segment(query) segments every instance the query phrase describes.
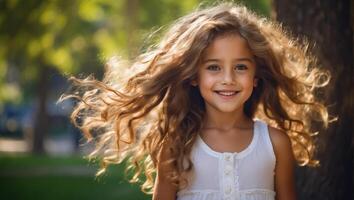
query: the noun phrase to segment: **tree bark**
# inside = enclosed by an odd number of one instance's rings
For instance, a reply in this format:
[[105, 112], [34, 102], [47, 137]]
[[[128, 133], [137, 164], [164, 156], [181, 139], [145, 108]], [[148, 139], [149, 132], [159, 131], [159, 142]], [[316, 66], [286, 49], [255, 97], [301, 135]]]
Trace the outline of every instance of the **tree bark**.
[[332, 78], [326, 99], [327, 105], [331, 105], [329, 113], [338, 116], [338, 121], [330, 125], [329, 129], [325, 130], [321, 130], [317, 145], [319, 146], [317, 157], [322, 165], [318, 168], [298, 167], [296, 171], [297, 173], [297, 188], [299, 199], [326, 200], [353, 199], [353, 146], [353, 118], [354, 85], [353, 54], [353, 4], [349, 0], [333, 1], [311, 0], [313, 1], [299, 0], [274, 0], [274, 6], [276, 19], [291, 30], [297, 36], [305, 35], [310, 41], [316, 42], [313, 50], [318, 58], [320, 65], [332, 72]]

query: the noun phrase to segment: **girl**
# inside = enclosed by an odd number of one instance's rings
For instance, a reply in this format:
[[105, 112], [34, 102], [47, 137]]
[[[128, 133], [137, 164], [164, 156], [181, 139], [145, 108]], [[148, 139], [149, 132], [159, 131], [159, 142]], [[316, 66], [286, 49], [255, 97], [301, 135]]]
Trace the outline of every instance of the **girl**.
[[165, 35], [160, 43], [139, 56], [130, 69], [139, 70], [126, 81], [118, 77], [124, 74], [118, 67], [124, 64], [117, 61], [109, 63], [103, 82], [98, 81], [90, 77], [83, 80], [71, 78], [79, 88], [76, 94], [67, 95], [62, 98], [74, 97], [81, 100], [71, 115], [72, 120], [83, 132], [88, 139], [96, 144], [96, 148], [89, 156], [101, 159], [102, 167], [98, 175], [104, 172], [108, 164], [119, 163], [128, 158], [129, 168], [134, 170], [133, 182], [141, 180], [141, 174], [145, 176], [142, 186], [143, 192], [153, 188], [153, 200], [226, 199], [259, 200], [273, 199], [286, 200], [295, 199], [293, 171], [295, 160], [301, 165], [315, 166], [318, 162], [313, 159], [314, 149], [311, 124], [314, 120], [323, 122], [326, 127], [328, 122], [327, 108], [314, 97], [314, 90], [327, 84], [329, 76], [314, 66], [314, 60], [307, 52], [305, 47], [289, 37], [278, 24], [259, 17], [242, 6], [229, 3], [223, 3], [212, 7], [196, 11], [176, 21]]

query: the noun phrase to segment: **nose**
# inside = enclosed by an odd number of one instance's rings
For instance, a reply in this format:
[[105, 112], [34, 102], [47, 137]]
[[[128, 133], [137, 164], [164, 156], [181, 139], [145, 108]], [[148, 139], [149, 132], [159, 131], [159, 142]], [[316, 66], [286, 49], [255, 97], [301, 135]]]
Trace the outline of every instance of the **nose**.
[[234, 84], [235, 82], [235, 75], [232, 70], [225, 70], [223, 74], [222, 81], [223, 84]]

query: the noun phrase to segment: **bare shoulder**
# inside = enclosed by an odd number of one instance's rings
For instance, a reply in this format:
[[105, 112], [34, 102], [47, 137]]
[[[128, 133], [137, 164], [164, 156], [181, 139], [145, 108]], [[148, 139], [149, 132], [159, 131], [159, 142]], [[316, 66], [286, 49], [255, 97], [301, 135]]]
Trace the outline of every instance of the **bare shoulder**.
[[291, 150], [292, 149], [291, 145], [291, 141], [289, 136], [283, 131], [279, 129], [269, 126], [268, 127], [268, 128], [271, 140], [276, 154], [278, 154], [282, 152]]
[[268, 126], [269, 133], [271, 140], [273, 144], [273, 148], [276, 156], [275, 176], [275, 180], [276, 200], [296, 200], [295, 183], [294, 169], [295, 165], [295, 159], [292, 148], [290, 137], [284, 131]]

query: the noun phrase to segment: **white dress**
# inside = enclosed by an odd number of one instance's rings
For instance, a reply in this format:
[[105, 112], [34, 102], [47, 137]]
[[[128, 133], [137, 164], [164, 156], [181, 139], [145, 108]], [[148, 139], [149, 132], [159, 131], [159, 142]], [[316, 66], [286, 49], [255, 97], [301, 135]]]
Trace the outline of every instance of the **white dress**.
[[177, 193], [177, 200], [275, 200], [274, 181], [274, 172], [276, 159], [271, 141], [269, 135], [267, 124], [259, 120], [254, 120], [254, 132], [252, 140], [248, 147], [239, 153], [217, 152], [211, 149], [199, 136], [194, 146], [191, 154], [191, 158], [194, 166], [193, 175], [188, 177], [189, 185]]

